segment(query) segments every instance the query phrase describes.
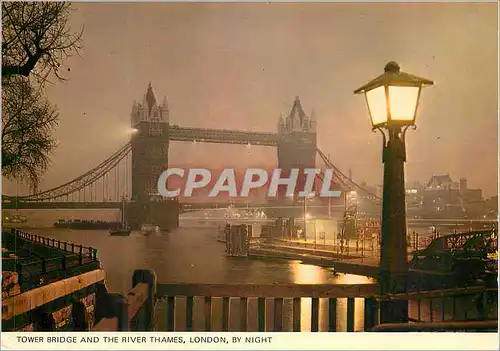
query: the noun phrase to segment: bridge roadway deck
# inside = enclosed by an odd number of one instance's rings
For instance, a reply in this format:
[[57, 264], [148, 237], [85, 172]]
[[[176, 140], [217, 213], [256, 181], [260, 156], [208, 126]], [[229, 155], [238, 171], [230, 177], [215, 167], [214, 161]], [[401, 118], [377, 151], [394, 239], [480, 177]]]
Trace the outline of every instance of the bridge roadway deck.
[[[5, 209], [117, 209], [121, 208], [122, 203], [113, 201], [95, 202], [87, 201], [77, 202], [61, 201], [33, 202], [15, 201], [15, 198], [4, 198], [2, 201], [2, 208]], [[480, 224], [493, 224], [499, 222], [494, 219], [477, 219], [455, 218], [408, 218], [406, 222], [410, 225], [435, 225], [448, 226]], [[181, 203], [181, 208], [185, 206], [188, 212], [195, 211], [226, 209], [231, 204], [199, 204]], [[201, 215], [198, 219], [209, 220], [228, 220], [225, 218], [213, 218], [209, 219]], [[268, 208], [277, 206], [273, 204], [261, 204], [258, 208]], [[271, 218], [266, 220], [247, 219], [250, 221], [262, 222], [275, 221]], [[243, 209], [248, 205], [244, 204], [235, 204], [234, 207]], [[326, 208], [329, 206], [323, 205], [314, 207]], [[205, 208], [196, 208], [201, 205], [205, 206]]]
[[8, 202], [6, 201], [2, 201], [2, 208], [5, 209], [71, 209], [120, 209], [123, 204], [120, 202], [25, 202], [19, 201], [16, 205], [15, 201]]

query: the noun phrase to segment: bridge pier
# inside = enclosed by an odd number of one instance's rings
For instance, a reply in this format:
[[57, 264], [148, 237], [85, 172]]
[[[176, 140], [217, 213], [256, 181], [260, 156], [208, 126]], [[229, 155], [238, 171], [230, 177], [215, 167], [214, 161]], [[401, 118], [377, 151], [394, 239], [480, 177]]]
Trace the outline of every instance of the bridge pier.
[[152, 224], [158, 226], [163, 231], [173, 230], [179, 226], [179, 203], [174, 200], [170, 200], [166, 201], [152, 201], [143, 203], [139, 202], [131, 202], [126, 205], [126, 217], [128, 222], [132, 229], [139, 229], [144, 224]]

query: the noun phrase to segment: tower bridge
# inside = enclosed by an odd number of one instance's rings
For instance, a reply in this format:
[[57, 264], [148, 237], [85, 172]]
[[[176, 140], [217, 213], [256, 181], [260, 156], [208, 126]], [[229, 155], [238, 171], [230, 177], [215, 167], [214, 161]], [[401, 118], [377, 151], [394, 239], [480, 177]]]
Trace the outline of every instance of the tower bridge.
[[[334, 171], [331, 188], [346, 191], [355, 190], [364, 194], [377, 205], [381, 204], [381, 199], [360, 186], [339, 170], [317, 146], [316, 123], [313, 112], [309, 116], [304, 112], [298, 95], [295, 99], [291, 110], [286, 118], [279, 116], [276, 133], [186, 127], [170, 124], [170, 113], [166, 98], [159, 104], [150, 83], [141, 103], [133, 102], [131, 114], [132, 139], [112, 155], [95, 167], [76, 178], [57, 187], [26, 196], [15, 197], [3, 195], [2, 208], [120, 208], [123, 199], [127, 200], [126, 212], [129, 223], [135, 226], [145, 223], [153, 223], [166, 230], [178, 226], [179, 202], [175, 199], [164, 199], [157, 195], [157, 178], [168, 166], [168, 152], [171, 141], [219, 143], [276, 147], [278, 164], [284, 177], [293, 168], [316, 168], [316, 159], [318, 155], [326, 166]], [[279, 187], [277, 197], [269, 206], [275, 206], [285, 201], [285, 187]], [[296, 193], [304, 189], [306, 175], [301, 173], [297, 182]], [[318, 174], [318, 179], [323, 180], [323, 174]]]

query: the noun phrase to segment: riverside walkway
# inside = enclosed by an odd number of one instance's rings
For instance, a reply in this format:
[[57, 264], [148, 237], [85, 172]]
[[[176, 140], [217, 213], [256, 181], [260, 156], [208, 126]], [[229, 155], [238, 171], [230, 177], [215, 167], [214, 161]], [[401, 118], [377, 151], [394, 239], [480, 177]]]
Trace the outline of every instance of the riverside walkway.
[[[314, 243], [305, 242], [297, 240], [293, 241], [285, 240], [275, 240], [271, 242], [257, 242], [250, 246], [248, 256], [256, 258], [273, 259], [298, 260], [305, 264], [317, 265], [328, 268], [333, 268], [334, 272], [352, 274], [366, 276], [376, 278], [379, 274], [380, 259], [378, 255], [378, 251], [365, 250], [363, 253], [352, 248], [340, 250], [337, 246], [330, 245], [324, 245], [314, 247]], [[455, 274], [451, 272], [432, 271], [419, 269], [409, 269], [411, 283], [417, 290], [424, 287], [433, 289], [445, 287], [453, 282]], [[411, 260], [410, 252], [407, 259]]]
[[251, 247], [249, 253], [249, 257], [272, 258], [278, 258], [294, 260], [300, 260], [304, 263], [319, 265], [325, 267], [331, 267], [340, 272], [362, 275], [373, 277], [377, 276], [380, 258], [372, 256], [364, 257], [359, 255], [340, 253], [327, 247], [325, 248], [311, 247], [313, 245], [294, 242], [288, 242], [283, 240], [279, 240], [272, 243], [260, 243]]

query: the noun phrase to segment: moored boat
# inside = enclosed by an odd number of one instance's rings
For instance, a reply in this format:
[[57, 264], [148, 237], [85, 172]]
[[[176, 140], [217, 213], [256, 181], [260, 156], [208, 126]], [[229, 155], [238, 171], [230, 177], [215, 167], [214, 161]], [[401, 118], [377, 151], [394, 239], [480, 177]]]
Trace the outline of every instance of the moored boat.
[[60, 219], [54, 223], [54, 228], [66, 228], [76, 230], [107, 230], [117, 228], [115, 227], [121, 223], [118, 222], [110, 222], [95, 220], [83, 220], [79, 219], [69, 220]]
[[44, 237], [13, 229], [12, 232], [2, 232], [2, 331], [86, 331], [92, 328], [96, 320], [100, 319], [97, 306], [106, 302], [98, 302], [106, 296], [105, 273], [99, 262], [96, 249]]
[[26, 223], [27, 221], [27, 217], [17, 213], [11, 216], [7, 216], [4, 218], [4, 222], [7, 223], [17, 224], [22, 223]]
[[111, 230], [110, 231], [110, 235], [113, 236], [130, 236], [131, 232], [131, 229], [127, 228], [117, 228], [119, 229]]
[[144, 235], [149, 235], [153, 233], [156, 233], [160, 231], [158, 226], [156, 226], [152, 224], [143, 224], [141, 227], [141, 231], [143, 234]]

